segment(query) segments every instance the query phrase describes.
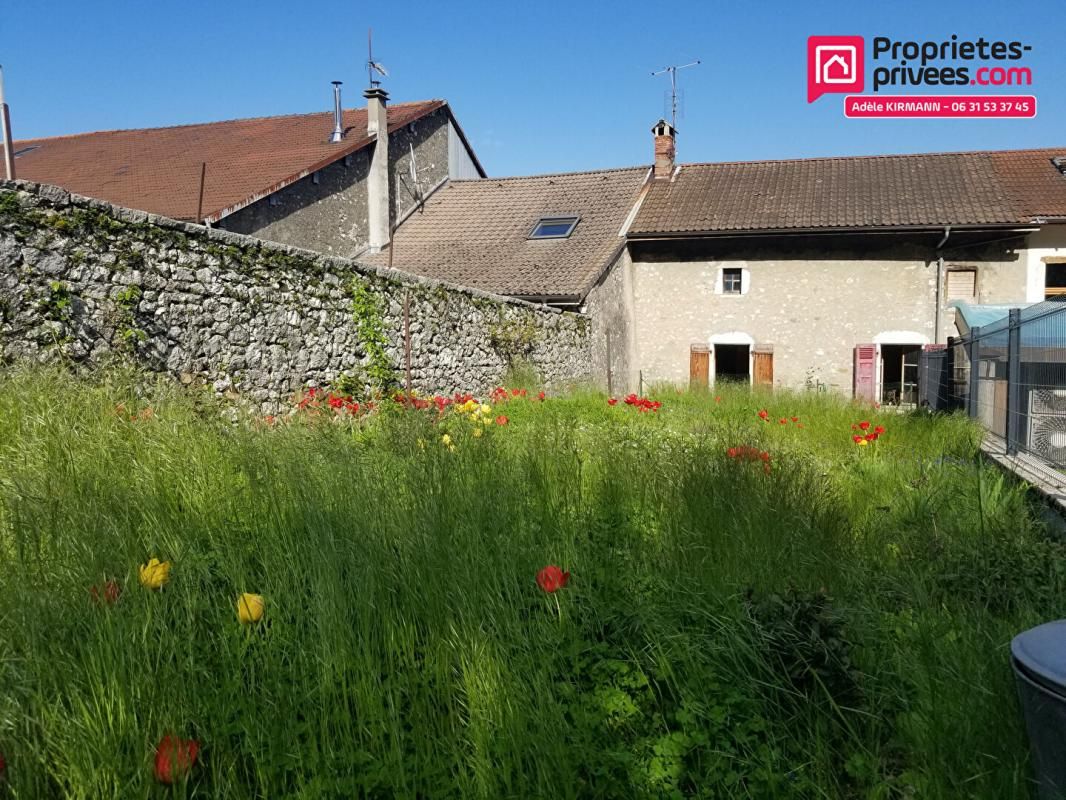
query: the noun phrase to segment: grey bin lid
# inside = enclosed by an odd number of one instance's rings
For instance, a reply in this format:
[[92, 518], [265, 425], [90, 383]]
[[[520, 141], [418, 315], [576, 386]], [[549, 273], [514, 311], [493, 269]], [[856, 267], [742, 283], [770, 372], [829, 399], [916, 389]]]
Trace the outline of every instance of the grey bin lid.
[[1011, 644], [1011, 650], [1016, 665], [1032, 679], [1058, 695], [1066, 697], [1066, 620], [1059, 620], [1037, 626], [1014, 637]]

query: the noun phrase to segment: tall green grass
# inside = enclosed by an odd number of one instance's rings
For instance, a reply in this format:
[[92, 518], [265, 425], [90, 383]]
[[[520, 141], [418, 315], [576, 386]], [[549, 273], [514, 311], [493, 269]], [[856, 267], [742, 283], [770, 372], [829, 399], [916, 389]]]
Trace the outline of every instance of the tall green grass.
[[[978, 460], [978, 432], [965, 419], [870, 412], [821, 395], [659, 392], [663, 410], [646, 415], [596, 394], [514, 400], [493, 409], [510, 420], [473, 439], [468, 422], [448, 416], [456, 451], [442, 446], [435, 416], [389, 405], [355, 425], [296, 419], [271, 427], [250, 419], [227, 421], [204, 399], [116, 372], [82, 380], [35, 369], [0, 378], [0, 750], [9, 765], [0, 797], [437, 798], [1028, 797], [1028, 763], [1006, 650], [1012, 634], [1066, 613], [1064, 551], [1048, 539], [1022, 486]], [[165, 789], [152, 780], [153, 747], [166, 732], [200, 740], [203, 752], [187, 781]], [[140, 587], [136, 567], [153, 555], [173, 562], [170, 582], [158, 593]], [[235, 598], [246, 590], [266, 597], [265, 622], [247, 629], [236, 620]], [[539, 590], [533, 576], [549, 562], [572, 571], [572, 584], [553, 596]], [[866, 418], [889, 429], [875, 445], [853, 444], [851, 424]], [[113, 608], [92, 603], [88, 587], [115, 578], [124, 591]], [[771, 471], [726, 456], [738, 444], [770, 451]]]

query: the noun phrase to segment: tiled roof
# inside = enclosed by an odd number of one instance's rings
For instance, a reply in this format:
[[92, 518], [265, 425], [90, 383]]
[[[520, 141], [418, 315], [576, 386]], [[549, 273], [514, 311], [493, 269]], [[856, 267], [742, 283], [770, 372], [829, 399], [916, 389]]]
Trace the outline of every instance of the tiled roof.
[[[423, 275], [505, 295], [529, 297], [581, 298], [625, 242], [620, 233], [649, 171], [647, 167], [514, 178], [453, 181], [429, 197], [423, 208], [404, 220], [394, 238], [393, 266]], [[526, 237], [540, 217], [577, 215], [581, 218], [569, 238], [531, 240]], [[388, 251], [363, 259], [386, 265]]]
[[1066, 156], [1066, 147], [1055, 149], [829, 158], [683, 165], [673, 179], [654, 180], [630, 230], [630, 235], [775, 231], [780, 230], [898, 227], [969, 226], [1030, 223], [1037, 219], [1066, 219], [1066, 178], [1051, 162], [1051, 157]]
[[[123, 206], [192, 221], [197, 215], [202, 162], [207, 162], [202, 216], [211, 221], [369, 144], [366, 108], [343, 111], [345, 138], [338, 144], [328, 142], [333, 128], [333, 112], [244, 119], [160, 128], [109, 131], [15, 141], [17, 177], [57, 185], [71, 191]], [[389, 131], [400, 128], [446, 105], [442, 100], [393, 104], [388, 107]]]

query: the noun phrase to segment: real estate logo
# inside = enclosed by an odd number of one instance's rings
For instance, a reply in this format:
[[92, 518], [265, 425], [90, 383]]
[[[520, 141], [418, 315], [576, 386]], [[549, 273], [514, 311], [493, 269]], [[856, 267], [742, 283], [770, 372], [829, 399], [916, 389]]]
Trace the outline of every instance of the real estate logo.
[[860, 36], [810, 36], [808, 40], [807, 53], [808, 79], [808, 103], [813, 102], [825, 93], [850, 93], [864, 91], [864, 38]]

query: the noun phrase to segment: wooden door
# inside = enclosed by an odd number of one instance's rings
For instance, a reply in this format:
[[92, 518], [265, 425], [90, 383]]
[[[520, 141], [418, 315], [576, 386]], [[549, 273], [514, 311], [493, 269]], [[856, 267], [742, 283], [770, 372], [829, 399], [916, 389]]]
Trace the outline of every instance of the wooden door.
[[773, 373], [773, 354], [772, 350], [764, 350], [756, 348], [753, 353], [753, 384], [756, 386], [767, 386], [772, 387], [774, 382]]
[[690, 348], [690, 388], [707, 388], [709, 384], [709, 374], [710, 354], [708, 345], [694, 344]]

